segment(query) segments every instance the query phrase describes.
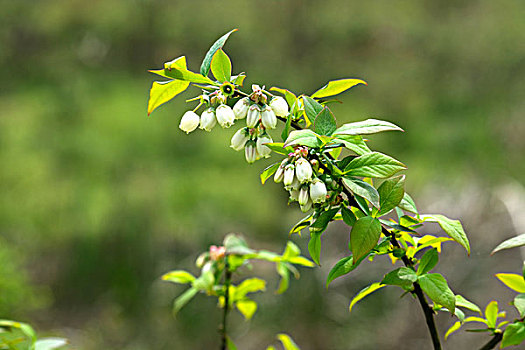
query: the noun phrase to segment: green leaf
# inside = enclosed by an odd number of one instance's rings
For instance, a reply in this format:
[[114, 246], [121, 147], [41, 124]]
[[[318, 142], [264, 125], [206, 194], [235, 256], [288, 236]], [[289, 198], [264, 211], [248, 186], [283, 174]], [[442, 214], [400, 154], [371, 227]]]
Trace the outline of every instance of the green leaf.
[[365, 177], [380, 178], [387, 178], [402, 170], [406, 169], [405, 165], [394, 158], [378, 152], [372, 152], [360, 156], [354, 159], [346, 166], [345, 171], [348, 175]]
[[216, 85], [212, 80], [197, 73], [178, 67], [174, 67], [170, 70], [166, 69], [160, 70], [149, 70], [149, 72], [162, 76], [166, 78], [180, 80], [193, 83], [203, 84], [207, 84]]
[[380, 209], [378, 215], [379, 216], [385, 215], [396, 207], [401, 201], [404, 195], [405, 176], [401, 175], [384, 181], [377, 190], [379, 194], [380, 200]]
[[525, 234], [522, 234], [517, 236], [504, 241], [504, 242], [500, 243], [491, 253], [491, 255], [492, 255], [497, 252], [502, 250], [507, 249], [525, 246]]
[[521, 344], [525, 339], [525, 323], [518, 321], [507, 326], [503, 334], [501, 348], [504, 348], [508, 346], [517, 345]]
[[321, 135], [330, 135], [337, 129], [337, 124], [334, 116], [331, 111], [328, 107], [324, 107], [321, 111], [315, 118], [313, 128], [315, 132]]
[[303, 96], [303, 101], [305, 112], [306, 115], [309, 120], [314, 121], [317, 116], [323, 109], [324, 107], [318, 102], [314, 100], [314, 99], [307, 96]]
[[285, 292], [288, 288], [289, 284], [289, 271], [285, 262], [277, 262], [276, 265], [276, 269], [281, 278], [277, 292], [277, 294], [281, 294]]
[[386, 285], [376, 282], [366, 287], [359, 292], [352, 300], [349, 307], [349, 312], [351, 312], [354, 305], [361, 300], [375, 291], [385, 286]]
[[454, 313], [455, 307], [455, 297], [453, 293], [448, 286], [446, 279], [442, 275], [437, 273], [431, 274], [426, 274], [419, 276], [418, 281], [423, 291], [428, 295], [430, 299], [436, 303], [445, 307], [452, 313]]
[[357, 85], [361, 84], [368, 85], [365, 81], [358, 79], [340, 79], [338, 80], [330, 81], [323, 87], [315, 92], [311, 97], [314, 98], [320, 98], [338, 95], [339, 94]]
[[291, 337], [286, 334], [285, 334], [282, 333], [277, 335], [278, 340], [281, 342], [284, 348], [284, 350], [300, 350], [297, 344], [293, 341]]
[[45, 338], [43, 339], [37, 340], [35, 344], [34, 350], [50, 350], [59, 349], [64, 347], [68, 345], [68, 341], [66, 339], [60, 338]]
[[235, 303], [235, 305], [239, 311], [244, 317], [247, 320], [251, 319], [254, 313], [256, 312], [257, 308], [257, 304], [255, 301], [248, 299], [243, 299], [245, 300], [240, 300]]
[[433, 215], [425, 215], [420, 218], [424, 221], [435, 222], [439, 224], [446, 234], [465, 248], [470, 256], [470, 248], [469, 241], [464, 231], [460, 221], [450, 219], [442, 215], [435, 214]]
[[161, 82], [153, 82], [152, 86], [150, 90], [150, 95], [148, 103], [148, 116], [158, 107], [164, 103], [170, 100], [180, 93], [186, 90], [190, 83], [186, 81], [178, 80], [171, 80], [173, 81]]
[[492, 301], [486, 306], [485, 311], [485, 317], [487, 321], [487, 324], [488, 328], [494, 328], [496, 327], [496, 323], [498, 316], [498, 312], [499, 310], [497, 301]]
[[293, 105], [297, 103], [297, 99], [296, 95], [292, 92], [286, 89], [276, 87], [272, 87], [268, 90], [271, 91], [276, 91], [284, 95], [287, 103], [291, 109]]
[[284, 143], [277, 143], [273, 142], [275, 143], [266, 143], [265, 146], [269, 148], [274, 152], [283, 155], [288, 155], [289, 153], [294, 151], [295, 150], [291, 147], [284, 147]]
[[334, 217], [338, 212], [340, 208], [333, 208], [326, 211], [323, 211], [317, 218], [310, 226], [310, 230], [319, 232], [323, 232], [326, 228], [327, 226]]
[[211, 70], [214, 77], [220, 82], [226, 82], [230, 80], [231, 76], [232, 67], [231, 62], [228, 56], [222, 49], [218, 49], [214, 55], [211, 62]]
[[415, 202], [407, 192], [405, 192], [401, 201], [398, 205], [398, 207], [406, 211], [416, 214], [418, 214], [418, 211]]
[[185, 284], [193, 282], [196, 278], [191, 274], [185, 271], [181, 270], [176, 270], [167, 273], [162, 276], [162, 280], [180, 284]]
[[305, 129], [301, 130], [295, 130], [290, 133], [284, 144], [285, 147], [296, 145], [301, 145], [310, 147], [315, 148], [321, 147], [323, 143], [318, 135], [313, 131], [309, 129]]
[[246, 279], [236, 287], [235, 292], [234, 300], [240, 300], [244, 298], [248, 293], [252, 293], [266, 290], [266, 281], [258, 278], [250, 278]]
[[173, 307], [173, 313], [175, 314], [179, 312], [181, 308], [187, 304], [198, 292], [198, 290], [197, 289], [192, 287], [187, 290], [181, 295], [175, 299]]
[[368, 255], [364, 256], [355, 263], [353, 260], [353, 256], [349, 256], [341, 259], [333, 266], [328, 275], [326, 283], [327, 288], [331, 282], [335, 279], [349, 273], [359, 266], [359, 265]]
[[226, 339], [227, 350], [237, 350], [237, 348], [235, 344], [233, 342], [229, 336], [227, 336]]
[[240, 74], [233, 76], [231, 76], [230, 81], [232, 83], [235, 85], [242, 86], [244, 81], [246, 77], [245, 73], [240, 73]]
[[385, 131], [402, 131], [404, 130], [392, 123], [386, 121], [373, 119], [366, 119], [368, 120], [357, 122], [344, 124], [335, 131], [333, 135], [362, 135], [373, 134]]
[[437, 263], [439, 259], [439, 257], [438, 252], [436, 248], [433, 248], [429, 250], [421, 257], [417, 271], [417, 275], [422, 275], [428, 272], [433, 268], [434, 268]]
[[369, 216], [365, 216], [357, 220], [353, 226], [350, 235], [351, 250], [356, 261], [368, 253], [377, 245], [381, 232], [381, 225], [378, 219]]
[[447, 331], [445, 334], [445, 340], [453, 333], [458, 330], [461, 326], [461, 322], [460, 321], [456, 321]]
[[322, 232], [311, 231], [310, 234], [310, 239], [308, 245], [308, 249], [311, 257], [316, 264], [320, 266], [320, 262], [321, 242], [321, 236]]
[[366, 199], [373, 205], [376, 207], [379, 207], [380, 200], [378, 191], [372, 186], [366, 182], [360, 179], [351, 177], [348, 176], [342, 179], [344, 185], [353, 193]]
[[312, 218], [313, 214], [309, 214], [294, 225], [290, 231], [290, 234], [297, 233], [301, 234], [300, 233], [301, 230], [309, 226]]
[[285, 141], [288, 137], [290, 132], [291, 124], [293, 117], [292, 115], [287, 116], [287, 117], [285, 125], [281, 134], [281, 138]]
[[186, 58], [185, 56], [181, 56], [176, 58], [171, 61], [164, 63], [164, 69], [167, 70], [171, 70], [172, 68], [176, 68], [187, 69], [187, 65]]
[[335, 144], [340, 143], [344, 144], [344, 146], [352, 151], [358, 155], [361, 155], [372, 152], [371, 151], [363, 139], [361, 135], [336, 135], [338, 136], [331, 141]]
[[217, 51], [223, 47], [228, 38], [233, 32], [237, 31], [237, 29], [233, 29], [219, 38], [210, 48], [208, 52], [206, 54], [203, 60], [200, 68], [200, 72], [203, 76], [207, 76], [209, 72], [213, 56], [214, 56]]
[[519, 293], [525, 293], [525, 281], [523, 276], [517, 274], [509, 273], [499, 273], [495, 275], [501, 282], [511, 289]]
[[520, 315], [521, 318], [525, 317], [525, 294], [519, 294], [514, 298], [514, 302], [513, 303], [515, 307], [518, 311]]
[[351, 210], [344, 206], [342, 206], [341, 209], [341, 215], [344, 222], [349, 226], [353, 226], [355, 222], [357, 219], [355, 215]]
[[412, 269], [405, 267], [401, 267], [390, 272], [386, 274], [381, 282], [383, 284], [390, 285], [394, 285], [404, 287], [409, 287], [418, 280], [418, 276], [416, 274]]
[[296, 244], [291, 241], [288, 241], [284, 251], [282, 255], [283, 260], [287, 260], [290, 258], [296, 257], [300, 255], [300, 249]]
[[456, 295], [456, 307], [460, 307], [465, 308], [472, 311], [477, 312], [481, 315], [481, 311], [479, 307], [475, 304], [466, 299], [460, 295]]
[[264, 185], [267, 179], [271, 177], [277, 170], [281, 164], [278, 162], [271, 165], [264, 169], [260, 176], [261, 182]]

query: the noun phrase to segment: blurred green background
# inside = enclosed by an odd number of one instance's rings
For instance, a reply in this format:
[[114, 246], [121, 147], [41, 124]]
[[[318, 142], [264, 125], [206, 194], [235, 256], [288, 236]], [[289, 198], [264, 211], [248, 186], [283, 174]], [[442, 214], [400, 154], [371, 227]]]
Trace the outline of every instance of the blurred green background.
[[[199, 252], [220, 241], [227, 232], [243, 232], [251, 246], [280, 251], [288, 238], [288, 229], [302, 215], [296, 206], [286, 207], [286, 193], [275, 183], [260, 184], [258, 176], [269, 160], [248, 167], [242, 155], [229, 149], [229, 140], [237, 128], [185, 134], [177, 128], [181, 115], [193, 106], [183, 102], [199, 92], [192, 88], [148, 117], [146, 111], [149, 88], [155, 77], [146, 72], [175, 57], [186, 54], [190, 69], [197, 71], [206, 50], [216, 38], [233, 28], [239, 28], [224, 47], [233, 61], [234, 72], [247, 71], [246, 87], [253, 83], [284, 87], [298, 93], [311, 93], [331, 79], [356, 76], [369, 82], [344, 94], [334, 111], [340, 123], [375, 117], [397, 123], [407, 132], [371, 136], [371, 146], [403, 161], [409, 167], [407, 189], [417, 201], [421, 211], [443, 213], [462, 220], [470, 236], [473, 252], [469, 259], [458, 245], [446, 245], [439, 270], [448, 276], [453, 290], [484, 306], [496, 295], [512, 319], [516, 316], [507, 304], [514, 295], [493, 278], [495, 271], [519, 272], [523, 261], [518, 250], [489, 257], [490, 250], [501, 241], [525, 230], [525, 174], [525, 1], [335, 1], [158, 1], [150, 0], [34, 1], [2, 1], [0, 15], [0, 164], [0, 317], [33, 322], [40, 333], [67, 336], [77, 349], [216, 349], [220, 313], [213, 301], [200, 296], [174, 319], [170, 312], [172, 299], [184, 288], [158, 281], [161, 274], [176, 267], [196, 272], [193, 263]], [[361, 303], [350, 315], [347, 310], [350, 298], [371, 281], [379, 280], [390, 267], [386, 258], [379, 264], [364, 264], [351, 275], [325, 289], [324, 280], [334, 262], [345, 255], [349, 230], [335, 223], [324, 236], [321, 268], [305, 271], [284, 296], [272, 295], [277, 282], [271, 269], [263, 274], [270, 278], [270, 291], [256, 298], [261, 307], [250, 324], [243, 323], [239, 315], [232, 316], [233, 336], [240, 349], [264, 349], [279, 331], [291, 334], [303, 350], [332, 349], [420, 349], [430, 347], [421, 312], [413, 301], [394, 288], [381, 290]], [[450, 338], [444, 348], [463, 349], [486, 342], [488, 336], [463, 332]], [[437, 317], [441, 334], [454, 322], [446, 315]], [[306, 251], [307, 236], [291, 238]]]

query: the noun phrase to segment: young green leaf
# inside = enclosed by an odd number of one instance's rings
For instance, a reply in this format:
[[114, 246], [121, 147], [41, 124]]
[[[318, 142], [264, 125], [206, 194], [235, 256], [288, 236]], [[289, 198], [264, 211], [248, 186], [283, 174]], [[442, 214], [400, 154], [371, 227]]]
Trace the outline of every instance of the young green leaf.
[[517, 274], [509, 273], [499, 273], [495, 275], [501, 282], [511, 289], [519, 293], [525, 293], [525, 281], [523, 276]]
[[445, 340], [447, 340], [449, 336], [460, 328], [462, 324], [461, 323], [460, 321], [456, 321], [446, 332], [444, 338], [445, 336]]
[[278, 289], [276, 293], [278, 294], [282, 294], [283, 293], [288, 289], [290, 276], [289, 275], [289, 269], [287, 268], [287, 264], [283, 262], [277, 262], [276, 265], [276, 269], [281, 278]]
[[513, 303], [515, 307], [518, 311], [520, 315], [521, 318], [525, 317], [525, 294], [519, 294], [514, 298], [514, 302]]
[[353, 226], [355, 222], [357, 219], [354, 213], [349, 209], [345, 206], [343, 206], [345, 205], [341, 206], [341, 215], [344, 222], [349, 226]]
[[316, 133], [320, 135], [330, 135], [337, 129], [337, 124], [334, 116], [331, 111], [328, 107], [324, 107], [321, 111], [315, 118], [313, 128]]
[[175, 299], [173, 307], [173, 313], [175, 314], [179, 312], [181, 308], [187, 304], [198, 292], [198, 290], [197, 289], [192, 287], [187, 290], [181, 295]]
[[404, 287], [409, 287], [419, 279], [415, 272], [411, 269], [407, 267], [401, 267], [390, 272], [386, 274], [381, 282], [383, 284], [390, 285], [394, 285]]
[[284, 348], [284, 350], [300, 350], [297, 344], [293, 341], [291, 337], [286, 334], [278, 334], [277, 337], [278, 339], [282, 344]]
[[271, 165], [264, 169], [260, 176], [261, 182], [264, 185], [267, 179], [271, 177], [277, 170], [281, 164], [278, 162]]
[[349, 273], [359, 266], [359, 264], [369, 255], [365, 255], [355, 263], [352, 256], [349, 256], [341, 259], [333, 266], [328, 275], [326, 283], [327, 288], [331, 282], [335, 279]]
[[317, 116], [323, 109], [323, 105], [316, 101], [314, 99], [307, 96], [303, 96], [303, 101], [304, 105], [305, 113], [309, 120], [314, 121]]
[[247, 320], [251, 319], [254, 313], [256, 312], [257, 308], [257, 304], [255, 301], [248, 299], [244, 299], [236, 302], [235, 305], [236, 307], [239, 311], [244, 317]]
[[237, 348], [235, 344], [233, 342], [229, 336], [226, 337], [227, 350], [237, 350]]
[[481, 316], [481, 311], [479, 307], [475, 304], [466, 299], [460, 295], [456, 295], [456, 307], [460, 307], [465, 308], [472, 311], [479, 313]]
[[380, 200], [380, 209], [377, 216], [381, 216], [386, 214], [396, 207], [401, 201], [404, 195], [405, 176], [401, 175], [384, 181], [377, 190], [379, 194]]
[[418, 281], [422, 289], [429, 297], [433, 301], [438, 304], [442, 305], [448, 309], [452, 313], [454, 313], [455, 307], [455, 297], [453, 293], [448, 286], [446, 279], [442, 275], [435, 273], [431, 274], [426, 274], [419, 276]]
[[507, 326], [503, 334], [502, 342], [500, 347], [503, 348], [514, 345], [518, 345], [522, 343], [525, 339], [525, 322], [521, 321], [518, 321]]
[[308, 249], [311, 257], [314, 261], [316, 264], [320, 266], [320, 262], [321, 242], [321, 232], [310, 231], [310, 239], [308, 245]]
[[181, 56], [176, 58], [171, 61], [165, 63], [164, 65], [164, 69], [167, 70], [171, 70], [172, 68], [176, 68], [187, 69], [187, 65], [186, 58], [185, 56]]
[[453, 220], [446, 217], [438, 214], [432, 215], [424, 215], [420, 217], [424, 221], [435, 222], [439, 224], [446, 234], [465, 248], [470, 256], [470, 246], [469, 241], [465, 232], [459, 220]]
[[348, 175], [355, 176], [378, 178], [385, 178], [393, 176], [396, 173], [407, 168], [404, 164], [393, 158], [384, 154], [377, 152], [371, 152], [358, 157], [352, 160], [345, 169], [345, 171]]
[[166, 69], [160, 70], [149, 70], [149, 72], [162, 76], [166, 78], [179, 80], [186, 81], [191, 83], [204, 84], [217, 85], [212, 80], [202, 75], [177, 66], [173, 66], [171, 70]]
[[491, 255], [492, 255], [497, 252], [502, 250], [507, 249], [525, 246], [525, 234], [522, 234], [517, 236], [504, 241], [504, 242], [500, 243], [491, 253]]
[[226, 82], [230, 80], [231, 76], [232, 67], [231, 62], [228, 56], [222, 49], [218, 49], [214, 55], [211, 62], [211, 70], [214, 77], [220, 82]]
[[386, 285], [376, 282], [366, 287], [359, 292], [352, 300], [349, 307], [349, 312], [351, 312], [354, 305], [361, 300], [375, 291], [384, 287]]
[[313, 214], [309, 214], [309, 215], [300, 220], [300, 221], [293, 226], [289, 233], [291, 234], [296, 233], [297, 233], [300, 235], [301, 230], [309, 226], [312, 218]]
[[148, 116], [158, 107], [166, 102], [170, 100], [180, 93], [186, 90], [190, 83], [186, 81], [178, 80], [171, 80], [173, 81], [159, 82], [153, 82], [152, 86], [150, 90], [150, 95], [148, 103]]
[[326, 228], [327, 226], [334, 217], [338, 212], [340, 208], [333, 208], [326, 211], [323, 211], [314, 222], [310, 225], [310, 229], [313, 231], [319, 232], [323, 232]]
[[202, 76], [207, 76], [209, 72], [213, 56], [214, 56], [217, 51], [223, 47], [228, 38], [233, 32], [237, 31], [237, 29], [233, 29], [219, 38], [210, 48], [208, 52], [206, 54], [203, 60], [200, 68], [200, 72]]
[[191, 274], [185, 271], [181, 270], [176, 270], [167, 273], [162, 276], [162, 280], [180, 284], [185, 284], [193, 282], [196, 278]]
[[366, 182], [360, 179], [347, 176], [342, 179], [343, 183], [351, 192], [368, 200], [373, 206], [378, 207], [380, 202], [379, 194], [377, 190], [372, 186]]
[[302, 130], [295, 130], [290, 133], [284, 144], [284, 148], [285, 147], [296, 145], [301, 145], [310, 147], [317, 148], [322, 146], [322, 142], [319, 135], [316, 134], [313, 130], [307, 129]]
[[494, 328], [496, 327], [496, 323], [498, 316], [498, 312], [499, 310], [497, 301], [492, 301], [486, 306], [485, 311], [485, 319], [487, 320], [487, 324], [488, 328]]
[[272, 91], [276, 91], [284, 95], [287, 102], [290, 108], [295, 104], [297, 103], [297, 99], [296, 95], [292, 92], [286, 89], [276, 87], [272, 87], [268, 90]]
[[417, 271], [417, 275], [422, 275], [430, 271], [437, 263], [439, 259], [439, 257], [438, 252], [436, 248], [433, 248], [429, 250], [421, 257]]
[[416, 214], [418, 214], [418, 211], [415, 202], [407, 192], [405, 192], [401, 201], [398, 205], [398, 207], [406, 211]]
[[385, 131], [402, 131], [404, 130], [392, 123], [386, 121], [373, 119], [366, 119], [368, 120], [357, 122], [344, 124], [335, 131], [333, 135], [364, 135], [377, 133]]
[[338, 95], [339, 94], [357, 85], [361, 84], [368, 85], [365, 81], [358, 79], [340, 79], [338, 80], [330, 81], [323, 87], [315, 92], [311, 97], [314, 98], [320, 98]]
[[381, 232], [381, 225], [378, 219], [366, 215], [365, 217], [359, 218], [352, 227], [350, 238], [351, 250], [356, 261], [370, 252], [376, 245], [379, 239]]
[[258, 278], [250, 278], [245, 280], [239, 284], [235, 290], [234, 300], [240, 300], [245, 298], [246, 294], [251, 293], [262, 291], [266, 291], [266, 281]]
[[283, 155], [288, 155], [289, 153], [294, 151], [292, 147], [284, 147], [284, 143], [266, 143], [265, 146], [269, 148], [274, 152]]
[[336, 135], [338, 136], [331, 141], [335, 144], [341, 143], [348, 149], [352, 151], [358, 155], [361, 155], [372, 152], [367, 145], [363, 139], [361, 135]]

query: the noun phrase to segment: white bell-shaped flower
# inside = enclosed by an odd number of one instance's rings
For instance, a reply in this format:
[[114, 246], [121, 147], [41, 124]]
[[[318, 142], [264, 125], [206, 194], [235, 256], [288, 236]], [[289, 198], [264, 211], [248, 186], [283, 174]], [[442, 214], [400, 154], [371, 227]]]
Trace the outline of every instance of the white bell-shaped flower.
[[246, 123], [249, 128], [254, 128], [257, 124], [260, 118], [260, 110], [258, 106], [259, 105], [254, 104], [249, 107], [247, 114], [247, 116]]
[[325, 201], [326, 199], [327, 194], [327, 190], [326, 186], [323, 181], [317, 178], [315, 178], [310, 185], [310, 196], [313, 203], [321, 203]]
[[286, 166], [284, 172], [283, 183], [285, 187], [292, 185], [293, 182], [295, 177], [295, 169], [294, 165], [290, 164]]
[[302, 212], [306, 212], [310, 210], [312, 207], [312, 201], [310, 200], [309, 199], [305, 205], [301, 205], [300, 207]]
[[237, 101], [233, 108], [234, 116], [235, 114], [235, 119], [242, 119], [246, 117], [250, 104], [250, 100], [248, 97], [244, 97]]
[[301, 206], [305, 205], [309, 200], [309, 195], [308, 186], [302, 186], [300, 190], [299, 191], [298, 201]]
[[289, 113], [289, 107], [286, 101], [283, 97], [279, 96], [273, 98], [270, 102], [270, 106], [274, 112], [276, 116], [282, 117], [286, 117]]
[[216, 117], [219, 124], [224, 128], [228, 128], [233, 125], [235, 120], [235, 116], [233, 111], [232, 108], [227, 105], [223, 104], [222, 104], [217, 107], [216, 112]]
[[231, 144], [230, 147], [237, 151], [241, 150], [245, 147], [246, 143], [249, 139], [249, 132], [248, 128], [245, 127], [238, 130], [233, 136], [231, 140]]
[[257, 156], [258, 156], [255, 143], [252, 141], [250, 141], [246, 144], [245, 149], [245, 157], [247, 162], [251, 164], [255, 162], [257, 160]]
[[183, 116], [181, 119], [179, 126], [180, 129], [188, 134], [193, 131], [199, 126], [200, 120], [199, 116], [194, 112], [192, 111], [187, 111]]
[[267, 134], [263, 134], [265, 135], [260, 136], [257, 138], [256, 147], [257, 151], [260, 156], [264, 158], [268, 158], [270, 156], [271, 150], [271, 149], [264, 144], [269, 143], [273, 143], [273, 142], [272, 138]]
[[301, 157], [297, 160], [295, 164], [296, 168], [296, 175], [300, 183], [304, 183], [311, 180], [313, 171], [311, 165], [306, 159]]
[[217, 122], [213, 108], [208, 108], [201, 114], [200, 123], [200, 129], [202, 129], [206, 131], [211, 131], [214, 126], [215, 126]]
[[265, 128], [269, 129], [273, 129], [276, 127], [277, 123], [277, 118], [274, 112], [270, 106], [266, 105], [263, 109], [261, 113], [261, 121]]
[[281, 163], [274, 175], [274, 182], [279, 183], [283, 181], [284, 175], [285, 166], [287, 165], [288, 161], [288, 160], [286, 157]]
[[290, 195], [290, 201], [298, 201], [299, 195], [299, 190], [293, 189], [292, 189], [289, 191]]

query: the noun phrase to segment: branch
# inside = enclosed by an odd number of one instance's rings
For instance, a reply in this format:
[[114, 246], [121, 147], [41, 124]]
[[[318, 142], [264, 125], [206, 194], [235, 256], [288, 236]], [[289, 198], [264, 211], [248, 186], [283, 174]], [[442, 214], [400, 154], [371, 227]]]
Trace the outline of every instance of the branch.
[[493, 349], [502, 339], [503, 335], [504, 334], [499, 332], [494, 334], [492, 339], [483, 346], [480, 350], [488, 350]]
[[227, 350], [227, 317], [229, 309], [229, 289], [231, 282], [231, 271], [229, 270], [228, 259], [227, 255], [224, 257], [225, 261], [225, 278], [224, 276], [225, 292], [222, 324], [218, 327], [221, 334], [221, 345], [220, 350]]

